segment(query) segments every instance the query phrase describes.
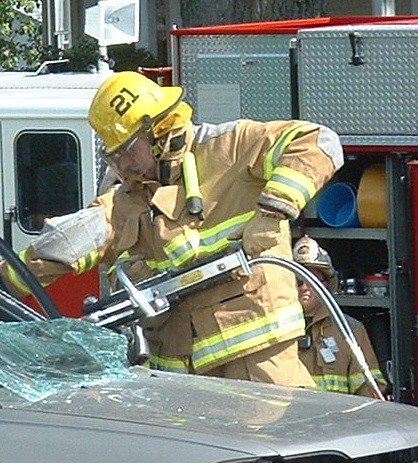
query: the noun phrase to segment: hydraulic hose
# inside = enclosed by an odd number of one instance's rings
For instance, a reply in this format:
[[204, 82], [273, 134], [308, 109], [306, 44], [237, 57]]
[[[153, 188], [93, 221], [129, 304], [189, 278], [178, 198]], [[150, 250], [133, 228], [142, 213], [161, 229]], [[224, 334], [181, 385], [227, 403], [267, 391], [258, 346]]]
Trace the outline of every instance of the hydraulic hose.
[[299, 263], [274, 256], [263, 256], [251, 259], [248, 262], [250, 266], [258, 264], [269, 264], [278, 265], [291, 271], [312, 287], [314, 291], [324, 302], [332, 318], [335, 322], [342, 335], [346, 340], [354, 356], [358, 362], [367, 382], [372, 388], [376, 398], [384, 401], [385, 399], [377, 384], [377, 383], [371, 372], [363, 353], [342, 311], [329, 291], [321, 283], [317, 277]]
[[20, 259], [16, 253], [6, 244], [4, 240], [0, 236], [0, 253], [5, 259], [11, 267], [15, 270], [19, 277], [23, 280], [30, 290], [32, 294], [38, 302], [48, 318], [53, 319], [62, 317], [51, 298], [38, 281], [34, 275]]

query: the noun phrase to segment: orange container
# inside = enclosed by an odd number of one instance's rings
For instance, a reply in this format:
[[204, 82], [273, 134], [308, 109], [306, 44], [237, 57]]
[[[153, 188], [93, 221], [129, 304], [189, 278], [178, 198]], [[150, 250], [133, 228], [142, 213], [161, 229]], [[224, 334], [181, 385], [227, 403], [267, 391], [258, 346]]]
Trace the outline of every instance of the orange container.
[[166, 67], [141, 67], [137, 70], [142, 74], [156, 82], [162, 86], [172, 86], [172, 69], [171, 65]]

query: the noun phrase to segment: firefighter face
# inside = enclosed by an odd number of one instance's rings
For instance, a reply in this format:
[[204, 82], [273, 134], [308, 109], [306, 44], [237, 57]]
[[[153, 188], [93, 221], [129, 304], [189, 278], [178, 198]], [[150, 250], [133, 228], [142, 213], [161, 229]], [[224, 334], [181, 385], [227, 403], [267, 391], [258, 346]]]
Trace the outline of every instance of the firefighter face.
[[121, 147], [114, 153], [105, 155], [105, 160], [118, 174], [122, 182], [130, 189], [135, 189], [135, 185], [141, 184], [143, 181], [152, 180], [157, 180], [157, 163], [152, 154], [150, 142], [146, 136], [138, 135]]
[[[299, 301], [303, 307], [306, 316], [314, 316], [319, 309], [323, 305], [320, 299], [310, 286], [304, 282], [300, 281], [298, 283], [298, 289]], [[320, 270], [313, 268], [308, 269], [315, 275], [327, 289], [329, 285], [329, 280], [325, 276]]]

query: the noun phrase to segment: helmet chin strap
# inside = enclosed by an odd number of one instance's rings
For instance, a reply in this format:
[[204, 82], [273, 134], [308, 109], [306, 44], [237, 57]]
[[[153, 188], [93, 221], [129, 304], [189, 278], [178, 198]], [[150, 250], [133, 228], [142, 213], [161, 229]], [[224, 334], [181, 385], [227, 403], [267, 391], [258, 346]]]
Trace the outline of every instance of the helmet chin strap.
[[159, 172], [159, 178], [161, 185], [169, 185], [170, 181], [171, 173], [171, 161], [162, 160], [158, 162]]
[[181, 175], [180, 166], [185, 151], [187, 147], [186, 139], [187, 137], [187, 127], [183, 127], [180, 129], [174, 130], [157, 139], [150, 133], [149, 138], [151, 145], [151, 151], [158, 164], [158, 169], [159, 179], [162, 185], [168, 185], [177, 179]]

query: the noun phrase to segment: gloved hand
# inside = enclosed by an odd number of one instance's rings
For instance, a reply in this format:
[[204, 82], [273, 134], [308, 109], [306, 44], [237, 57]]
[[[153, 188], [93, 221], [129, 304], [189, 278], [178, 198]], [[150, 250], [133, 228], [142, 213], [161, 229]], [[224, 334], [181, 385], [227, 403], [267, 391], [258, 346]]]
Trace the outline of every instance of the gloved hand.
[[284, 220], [287, 218], [285, 214], [281, 211], [279, 211], [276, 209], [271, 208], [265, 205], [259, 205], [258, 208], [258, 212], [263, 216], [271, 217], [276, 218], [279, 220]]
[[287, 220], [284, 214], [278, 211], [267, 211], [259, 209], [255, 214], [252, 219], [248, 222], [243, 231], [243, 247], [248, 256], [255, 257], [257, 256], [262, 252], [267, 250], [277, 245], [281, 238], [281, 234], [280, 230], [282, 221]]

